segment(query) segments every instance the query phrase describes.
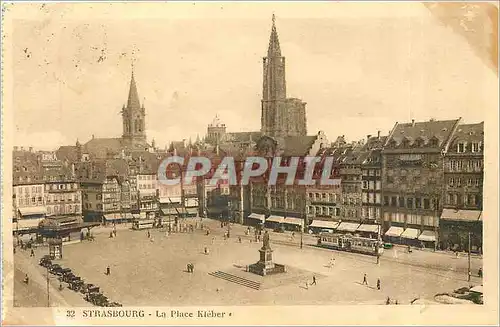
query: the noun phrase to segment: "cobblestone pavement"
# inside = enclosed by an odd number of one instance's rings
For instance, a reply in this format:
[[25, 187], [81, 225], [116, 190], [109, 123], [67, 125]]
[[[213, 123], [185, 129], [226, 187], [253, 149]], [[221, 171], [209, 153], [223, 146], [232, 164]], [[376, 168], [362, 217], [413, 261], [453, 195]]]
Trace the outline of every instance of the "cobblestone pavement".
[[[201, 229], [191, 233], [175, 233], [168, 236], [160, 230], [151, 230], [151, 240], [145, 230], [135, 231], [120, 227], [116, 238], [108, 238], [110, 227], [102, 227], [95, 231], [96, 241], [65, 245], [63, 249], [64, 259], [60, 260], [61, 265], [70, 268], [88, 282], [96, 284], [110, 300], [129, 305], [245, 305], [342, 304], [383, 304], [388, 296], [402, 304], [407, 303], [415, 298], [432, 299], [436, 293], [448, 292], [468, 284], [463, 273], [457, 273], [457, 269], [467, 264], [465, 258], [453, 259], [450, 255], [426, 252], [404, 255], [395, 250], [400, 262], [384, 259], [391, 253], [387, 251], [378, 266], [374, 257], [334, 251], [305, 246], [302, 250], [296, 240], [290, 240], [290, 235], [272, 233], [271, 241], [282, 241], [290, 245], [272, 243], [275, 261], [301, 271], [300, 277], [282, 281], [276, 286], [255, 290], [208, 275], [216, 271], [231, 272], [236, 267], [242, 267], [257, 261], [261, 244], [254, 242], [244, 236], [245, 226], [231, 225], [231, 238], [225, 241], [221, 235], [228, 229], [221, 228], [219, 222], [203, 218], [204, 226], [210, 226], [211, 233], [208, 237]], [[410, 261], [420, 259], [412, 254], [417, 254], [430, 262], [441, 261], [433, 257], [445, 258], [453, 264], [452, 269], [432, 269], [405, 264], [404, 260]], [[68, 305], [89, 305], [77, 303], [80, 299], [70, 298], [79, 295], [68, 290], [61, 293]], [[43, 254], [41, 249], [36, 258], [26, 258], [21, 271], [31, 264], [35, 266]], [[189, 262], [195, 265], [194, 273], [186, 273], [186, 266]], [[365, 272], [368, 278], [368, 286], [361, 284]], [[317, 277], [317, 285], [304, 286], [311, 283], [313, 275]], [[375, 288], [377, 278], [381, 279], [381, 291]], [[211, 252], [208, 256], [202, 252], [206, 245]], [[336, 258], [334, 267], [330, 267], [329, 262], [332, 257]], [[111, 271], [111, 276], [104, 275], [107, 265]], [[242, 243], [238, 243], [238, 235], [243, 235]], [[473, 285], [479, 284], [481, 280], [472, 280]], [[477, 257], [474, 262], [481, 263]]]

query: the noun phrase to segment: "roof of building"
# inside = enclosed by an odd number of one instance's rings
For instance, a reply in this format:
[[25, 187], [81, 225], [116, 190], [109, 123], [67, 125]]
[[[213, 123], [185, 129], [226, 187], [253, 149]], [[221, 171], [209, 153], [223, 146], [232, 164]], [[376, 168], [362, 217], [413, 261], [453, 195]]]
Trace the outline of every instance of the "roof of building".
[[[388, 150], [395, 149], [425, 149], [434, 148], [441, 149], [445, 148], [448, 144], [451, 136], [458, 125], [460, 118], [453, 120], [444, 120], [438, 121], [434, 120], [422, 122], [416, 122], [401, 124], [396, 123], [396, 124], [386, 141], [385, 146]], [[436, 146], [432, 144], [431, 140], [436, 141]]]
[[317, 138], [317, 134], [313, 136], [289, 136], [284, 138], [283, 149], [283, 156], [304, 156], [308, 154], [312, 146]]
[[459, 142], [476, 143], [480, 143], [484, 142], [484, 122], [473, 124], [460, 124], [458, 127], [451, 140], [450, 145], [452, 149], [451, 151], [456, 151], [455, 147]]
[[244, 142], [251, 142], [249, 141], [256, 142], [262, 135], [263, 134], [259, 131], [255, 132], [236, 132], [226, 133], [224, 138], [224, 142], [237, 142], [235, 143]]
[[110, 155], [114, 155], [120, 153], [123, 147], [122, 142], [122, 138], [92, 138], [91, 140], [84, 144], [83, 149], [83, 153], [88, 153], [94, 158], [106, 158], [110, 156]]
[[77, 153], [77, 147], [75, 146], [62, 146], [57, 150], [56, 151], [56, 158], [62, 161], [66, 161], [73, 162], [78, 160]]

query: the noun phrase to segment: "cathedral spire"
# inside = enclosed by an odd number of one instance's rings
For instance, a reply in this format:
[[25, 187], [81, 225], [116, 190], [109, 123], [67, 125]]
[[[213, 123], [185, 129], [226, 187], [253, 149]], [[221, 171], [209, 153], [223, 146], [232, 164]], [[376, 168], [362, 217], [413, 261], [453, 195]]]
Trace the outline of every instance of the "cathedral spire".
[[281, 53], [278, 35], [275, 23], [275, 16], [273, 13], [272, 18], [272, 27], [269, 44], [268, 51], [268, 57], [281, 57]]
[[135, 80], [134, 76], [134, 72], [133, 65], [132, 66], [132, 71], [128, 98], [127, 107], [130, 108], [140, 108], [140, 103]]

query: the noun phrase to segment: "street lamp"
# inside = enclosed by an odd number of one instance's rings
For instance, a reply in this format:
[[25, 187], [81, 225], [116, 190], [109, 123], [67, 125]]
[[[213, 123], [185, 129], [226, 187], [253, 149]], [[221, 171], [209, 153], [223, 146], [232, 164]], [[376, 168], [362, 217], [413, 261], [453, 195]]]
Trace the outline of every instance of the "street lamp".
[[468, 232], [468, 280], [470, 283], [471, 277], [471, 232]]
[[229, 239], [230, 233], [230, 218], [231, 206], [231, 202], [229, 199], [228, 203], [228, 207], [227, 222], [227, 227], [228, 225], [227, 231], [227, 235]]

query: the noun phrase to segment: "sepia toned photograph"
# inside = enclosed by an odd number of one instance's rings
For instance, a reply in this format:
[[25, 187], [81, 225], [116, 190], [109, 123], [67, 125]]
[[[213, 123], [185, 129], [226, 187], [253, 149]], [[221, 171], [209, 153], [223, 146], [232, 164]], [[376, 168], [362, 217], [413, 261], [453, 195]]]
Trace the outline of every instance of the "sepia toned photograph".
[[222, 2], [68, 3], [2, 3], [2, 221], [3, 323], [8, 324], [72, 325], [111, 324], [336, 324], [340, 323], [389, 324], [391, 312], [401, 312], [400, 323], [429, 325], [424, 315], [441, 311], [440, 322], [498, 324], [498, 2], [444, 2], [226, 3]]

